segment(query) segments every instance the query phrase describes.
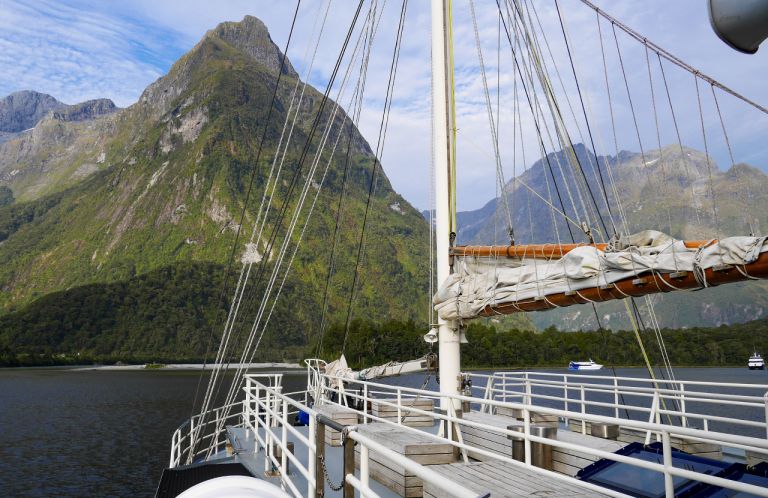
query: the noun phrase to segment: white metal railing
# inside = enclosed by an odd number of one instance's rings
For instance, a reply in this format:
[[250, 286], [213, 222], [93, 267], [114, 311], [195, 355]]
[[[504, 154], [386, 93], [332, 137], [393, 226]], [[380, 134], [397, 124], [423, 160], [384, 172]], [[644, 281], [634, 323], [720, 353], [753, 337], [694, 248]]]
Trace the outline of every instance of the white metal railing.
[[[254, 376], [246, 375], [246, 381], [243, 420], [245, 426], [253, 431], [256, 442], [255, 451], [265, 451], [264, 466], [265, 473], [276, 470], [284, 486], [296, 497], [305, 496], [289, 476], [287, 467], [289, 460], [307, 482], [306, 496], [315, 496], [317, 487], [324, 484], [320, 476], [324, 475], [323, 469], [317, 469], [317, 454], [324, 442], [318, 438], [318, 412], [275, 388], [263, 384]], [[381, 458], [403, 467], [422, 479], [459, 498], [476, 498], [477, 494], [456, 483], [447, 481], [445, 477], [357, 432], [350, 431], [345, 436], [360, 445], [360, 478], [345, 470], [344, 482], [359, 492], [361, 496], [368, 497], [378, 496], [370, 487], [369, 455], [372, 450]], [[291, 424], [288, 416], [292, 408], [306, 413], [309, 418], [307, 437]], [[299, 443], [307, 450], [307, 463], [306, 467], [295, 454], [297, 450], [289, 451], [289, 441]], [[276, 457], [276, 448], [280, 448], [280, 459]]]
[[[515, 395], [522, 398], [521, 402], [516, 402], [456, 395], [444, 397], [454, 400], [449, 407], [456, 403], [467, 403], [479, 405], [482, 411], [483, 407], [520, 409], [523, 414], [523, 433], [462, 419], [450, 410], [445, 414], [428, 412], [411, 406], [403, 401], [417, 396], [438, 399], [442, 396], [435, 392], [363, 381], [344, 379], [349, 385], [345, 388], [332, 387], [336, 382], [325, 382], [325, 392], [336, 393], [338, 402], [344, 398], [365, 399], [360, 392], [376, 392], [394, 399], [393, 403], [379, 399], [377, 403], [397, 407], [399, 411], [417, 414], [428, 414], [448, 425], [447, 429], [437, 436], [403, 425], [400, 417], [394, 422], [365, 413], [361, 413], [365, 418], [387, 423], [400, 424], [404, 430], [416, 431], [426, 436], [446, 441], [460, 449], [525, 467], [553, 479], [563, 479], [598, 492], [614, 496], [625, 495], [553, 472], [533, 467], [531, 463], [531, 443], [539, 443], [562, 449], [584, 453], [658, 472], [664, 474], [667, 496], [674, 496], [674, 491], [671, 487], [673, 477], [680, 477], [760, 496], [768, 496], [768, 489], [673, 466], [671, 452], [671, 437], [696, 442], [704, 442], [768, 454], [768, 440], [764, 439], [693, 428], [664, 424], [657, 420], [664, 411], [658, 408], [652, 420], [646, 421], [627, 419], [618, 420], [612, 416], [593, 414], [586, 411], [586, 402], [580, 406], [581, 411], [577, 412], [542, 406], [534, 405], [535, 396], [531, 388]], [[557, 440], [538, 437], [531, 434], [532, 412], [545, 415], [551, 415], [565, 420], [574, 419], [587, 423], [617, 423], [634, 430], [656, 435], [663, 445], [662, 462], [656, 463]], [[452, 425], [460, 429], [456, 432], [461, 435], [461, 427], [476, 427], [501, 434], [513, 439], [522, 439], [525, 447], [524, 463], [483, 449], [469, 446], [460, 440], [452, 440]], [[507, 378], [508, 387], [513, 379]]]
[[[318, 420], [318, 413], [308, 406], [306, 396], [311, 395], [317, 403], [328, 403], [333, 396], [339, 405], [354, 401], [366, 408], [369, 400], [395, 408], [398, 417], [394, 422], [360, 410], [364, 423], [375, 421], [393, 424], [458, 448], [466, 461], [468, 451], [525, 468], [548, 479], [563, 480], [596, 493], [619, 496], [623, 494], [532, 465], [531, 445], [537, 443], [620, 462], [661, 473], [664, 477], [667, 496], [674, 496], [673, 478], [680, 477], [760, 496], [768, 496], [767, 489], [673, 466], [671, 452], [671, 439], [708, 443], [768, 454], [768, 440], [716, 431], [705, 425], [709, 422], [732, 422], [732, 417], [706, 416], [690, 409], [691, 404], [712, 401], [714, 394], [700, 390], [709, 387], [744, 387], [723, 383], [678, 382], [680, 390], [643, 385], [643, 379], [590, 376], [579, 375], [578, 381], [556, 379], [558, 374], [524, 373], [470, 374], [474, 379], [486, 379], [486, 385], [474, 387], [482, 392], [476, 397], [458, 395], [442, 397], [449, 411], [437, 413], [419, 409], [411, 400], [421, 398], [441, 399], [437, 392], [380, 383], [334, 378], [316, 372], [313, 385], [307, 392], [283, 394], [280, 374], [247, 375], [244, 401], [194, 417], [174, 433], [172, 441], [171, 467], [178, 466], [191, 451], [193, 458], [203, 454], [210, 445], [219, 446], [222, 431], [213, 429], [227, 422], [248, 428], [255, 436], [255, 450], [264, 452], [265, 471], [271, 471], [278, 475], [285, 489], [295, 496], [314, 496], [318, 486], [324, 486], [322, 469], [318, 468], [317, 452], [324, 452], [324, 445], [317, 435], [325, 429]], [[580, 422], [583, 426], [588, 423], [610, 423], [656, 436], [663, 448], [660, 462], [651, 462], [558, 440], [538, 437], [530, 433], [534, 413]], [[476, 496], [473, 492], [354, 431], [354, 426], [346, 437], [360, 446], [360, 475], [345, 470], [344, 483], [364, 496], [377, 496], [370, 488], [369, 455], [372, 451], [453, 495]], [[486, 449], [470, 446], [463, 441], [462, 432], [464, 427], [475, 427], [523, 442], [524, 457], [522, 462]], [[523, 415], [523, 432], [517, 432], [461, 418], [454, 408], [468, 404], [488, 413], [503, 408], [520, 410]], [[403, 417], [416, 414], [430, 416], [441, 422], [441, 433], [436, 435], [403, 424]], [[650, 402], [650, 406], [634, 406], [637, 412], [648, 416], [647, 421], [616, 417], [616, 410], [626, 408], [619, 400], [622, 395]], [[726, 393], [723, 400], [733, 406], [757, 408], [755, 395]], [[704, 420], [705, 429], [693, 428], [686, 422], [676, 425], [661, 423], [662, 415]], [[300, 409], [309, 416], [308, 432], [303, 432], [292, 425], [289, 417]], [[306, 489], [301, 489], [286, 472], [290, 462], [306, 481]], [[661, 399], [675, 399], [689, 402], [675, 410], [664, 409]], [[307, 454], [306, 464], [302, 464], [298, 451], [290, 452], [288, 442], [303, 446]], [[201, 419], [206, 426], [200, 428], [200, 441], [192, 441], [195, 425]], [[768, 415], [768, 392], [760, 400], [763, 416]], [[562, 391], [561, 397], [543, 393], [545, 389]], [[542, 405], [541, 402], [563, 403], [563, 408]], [[612, 398], [613, 402], [596, 399], [597, 395]], [[609, 414], [590, 413], [597, 409], [608, 410]], [[567, 395], [574, 392], [580, 393], [577, 400]], [[628, 382], [638, 382], [641, 386], [630, 386]]]
[[[223, 435], [226, 431], [227, 422], [232, 422], [228, 425], [240, 425], [242, 401], [222, 406], [194, 416], [184, 423], [174, 431], [171, 440], [171, 451], [169, 467], [173, 468], [192, 460], [208, 452], [209, 448], [216, 448], [224, 443]], [[220, 425], [223, 429], [217, 429]]]
[[[712, 422], [731, 431], [755, 435], [768, 435], [768, 384], [742, 384], [713, 382], [656, 380], [628, 377], [612, 377], [576, 374], [558, 374], [539, 372], [498, 372], [493, 374], [471, 373], [470, 378], [483, 382], [473, 382], [473, 388], [483, 399], [528, 401], [537, 406], [561, 407], [566, 411], [575, 406], [583, 413], [612, 414], [615, 419], [622, 419], [639, 418], [659, 421], [663, 418], [676, 421], [683, 427], [690, 427], [693, 421], [698, 421], [704, 431], [709, 431]], [[743, 416], [732, 416], [733, 408], [738, 408]]]

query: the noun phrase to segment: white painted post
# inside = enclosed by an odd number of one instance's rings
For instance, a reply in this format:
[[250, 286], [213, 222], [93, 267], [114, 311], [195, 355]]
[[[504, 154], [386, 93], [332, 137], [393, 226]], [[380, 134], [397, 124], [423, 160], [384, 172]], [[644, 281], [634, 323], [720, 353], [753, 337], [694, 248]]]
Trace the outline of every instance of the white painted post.
[[685, 385], [681, 382], [679, 385], [680, 393], [680, 407], [683, 414], [681, 418], [681, 423], [683, 428], [687, 427], [688, 423], [686, 413], [685, 389]]
[[[659, 394], [657, 390], [654, 390], [654, 393], [651, 406], [648, 423], [653, 423], [655, 419], [656, 411], [658, 410], [659, 402]], [[646, 445], [650, 444], [651, 430], [648, 430], [646, 436], [644, 444]]]
[[524, 432], [525, 436], [524, 445], [524, 453], [525, 463], [528, 467], [532, 465], [531, 452], [530, 429], [530, 411], [527, 407], [524, 410]]
[[615, 404], [614, 414], [615, 418], [619, 419], [619, 399], [618, 384], [618, 380], [615, 376], [613, 380], [614, 386], [614, 406]]
[[364, 383], [363, 388], [363, 421], [364, 425], [369, 423], [368, 418], [368, 385]]
[[531, 406], [532, 402], [532, 389], [530, 380], [526, 373], [525, 390], [525, 399], [524, 403], [529, 406]]
[[287, 461], [288, 443], [287, 436], [288, 414], [288, 404], [287, 400], [283, 400], [282, 407], [282, 437], [281, 460], [281, 475], [284, 480], [288, 474], [287, 471]]
[[672, 462], [670, 438], [669, 433], [665, 431], [662, 433], [663, 459], [665, 483], [665, 494], [667, 498], [674, 498], [675, 494], [674, 488], [673, 477], [670, 471], [672, 468]]
[[271, 409], [272, 403], [270, 390], [265, 388], [265, 425], [264, 438], [265, 448], [264, 471], [266, 475], [270, 472], [272, 448], [272, 432], [270, 428], [272, 427], [272, 418]]
[[766, 432], [766, 436], [768, 439], [768, 393], [767, 391], [764, 395], [765, 412]]
[[369, 487], [369, 448], [365, 445], [360, 445], [360, 476], [361, 482], [364, 487]]
[[397, 390], [397, 421], [398, 425], [402, 425], [402, 397], [401, 390], [399, 387]]
[[[568, 376], [563, 374], [563, 380], [564, 402], [564, 409], [566, 412], [569, 411], [569, 403], [568, 398], [569, 394], [568, 383]], [[569, 419], [565, 418], [564, 422], [567, 428], [569, 426]]]
[[253, 422], [255, 445], [255, 452], [258, 452], [260, 448], [259, 445], [258, 432], [260, 428], [259, 422], [260, 412], [260, 407], [261, 401], [260, 396], [261, 392], [258, 383], [256, 387], [253, 418]]
[[316, 467], [316, 448], [312, 445], [317, 445], [316, 436], [316, 420], [314, 415], [309, 415], [308, 446], [308, 473], [310, 477], [308, 480], [308, 487], [307, 496], [311, 498], [315, 497], [317, 483], [315, 481], [315, 477], [317, 476]]
[[[583, 384], [580, 384], [580, 392], [581, 408], [581, 412], [583, 415], [586, 414], [585, 395], [585, 389]], [[581, 422], [582, 430], [582, 434], [586, 435], [586, 421], [582, 416]]]

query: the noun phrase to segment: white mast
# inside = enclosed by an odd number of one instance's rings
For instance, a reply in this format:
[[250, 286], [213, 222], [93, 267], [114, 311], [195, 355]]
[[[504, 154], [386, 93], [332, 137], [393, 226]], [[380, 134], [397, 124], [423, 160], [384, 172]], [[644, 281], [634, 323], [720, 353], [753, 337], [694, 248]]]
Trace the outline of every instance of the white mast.
[[[431, 0], [432, 20], [432, 60], [433, 158], [435, 169], [436, 195], [436, 227], [437, 279], [439, 286], [450, 274], [449, 252], [451, 232], [455, 224], [455, 214], [452, 208], [453, 167], [452, 163], [452, 106], [450, 89], [453, 76], [450, 72], [448, 53], [450, 46], [450, 0]], [[441, 394], [458, 394], [460, 390], [460, 339], [456, 323], [438, 318], [439, 332], [439, 373]], [[447, 410], [450, 399], [441, 398], [441, 408]], [[459, 409], [459, 403], [454, 403], [454, 408]]]

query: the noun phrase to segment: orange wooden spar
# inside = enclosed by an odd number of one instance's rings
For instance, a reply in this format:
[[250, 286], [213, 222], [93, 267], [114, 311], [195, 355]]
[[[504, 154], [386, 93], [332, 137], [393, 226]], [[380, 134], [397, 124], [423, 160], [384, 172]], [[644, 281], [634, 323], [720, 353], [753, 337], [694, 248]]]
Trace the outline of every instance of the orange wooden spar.
[[[480, 316], [490, 316], [520, 312], [538, 311], [592, 302], [602, 302], [631, 296], [637, 297], [649, 294], [701, 288], [702, 286], [692, 272], [681, 272], [664, 274], [647, 272], [643, 274], [627, 278], [606, 286], [588, 288], [583, 290], [552, 294], [531, 299], [507, 303], [496, 306], [488, 306], [480, 312]], [[748, 280], [752, 278], [768, 278], [768, 253], [762, 253], [757, 260], [750, 264], [737, 266], [726, 265], [705, 270], [704, 274], [708, 287]]]
[[[607, 244], [603, 243], [593, 244], [579, 243], [581, 244], [538, 244], [495, 246], [455, 246], [450, 249], [450, 255], [457, 256], [496, 257], [542, 259], [558, 259], [577, 247], [589, 246], [593, 246], [602, 251], [606, 248]], [[710, 244], [713, 240], [692, 240], [684, 242], [686, 247], [696, 249]]]

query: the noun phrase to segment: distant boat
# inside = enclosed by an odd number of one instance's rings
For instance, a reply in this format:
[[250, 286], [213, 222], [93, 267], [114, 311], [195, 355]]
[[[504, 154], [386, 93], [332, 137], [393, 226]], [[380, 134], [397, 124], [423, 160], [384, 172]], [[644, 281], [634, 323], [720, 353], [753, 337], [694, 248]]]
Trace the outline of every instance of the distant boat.
[[603, 368], [603, 365], [595, 363], [591, 358], [589, 361], [582, 362], [574, 361], [570, 361], [568, 369], [572, 371], [591, 370], [599, 370]]
[[750, 357], [748, 361], [748, 366], [750, 370], [764, 370], [765, 366], [764, 360], [760, 354], [755, 351]]

